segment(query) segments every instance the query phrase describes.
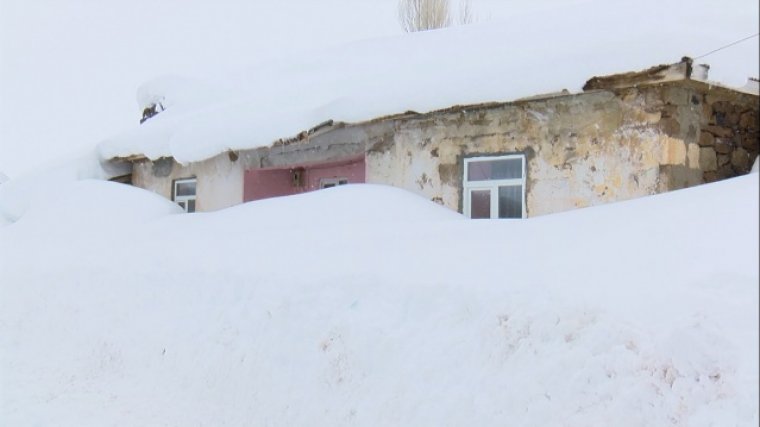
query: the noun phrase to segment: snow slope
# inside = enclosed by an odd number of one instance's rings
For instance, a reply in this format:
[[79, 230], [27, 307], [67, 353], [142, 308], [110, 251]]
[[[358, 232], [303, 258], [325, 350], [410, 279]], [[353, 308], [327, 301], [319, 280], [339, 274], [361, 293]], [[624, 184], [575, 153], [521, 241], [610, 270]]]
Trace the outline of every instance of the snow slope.
[[[363, 41], [263, 63], [232, 73], [212, 74], [203, 79], [161, 77], [140, 87], [138, 98], [143, 105], [160, 100], [167, 110], [138, 127], [104, 140], [98, 147], [103, 158], [145, 155], [152, 159], [171, 155], [182, 163], [204, 160], [228, 149], [244, 149], [267, 145], [280, 138], [289, 137], [329, 119], [347, 122], [357, 122], [407, 111], [425, 112], [450, 106], [509, 100], [567, 89], [577, 92], [591, 76], [639, 70], [660, 64], [677, 62], [684, 56], [697, 56], [711, 50], [725, 34], [735, 34], [740, 27], [743, 35], [758, 28], [748, 16], [758, 5], [737, 1], [734, 7], [705, 1], [690, 2], [687, 8], [679, 1], [645, 0], [634, 3], [603, 0], [588, 0], [554, 4], [550, 10], [516, 5], [507, 22], [489, 23]], [[709, 55], [704, 62], [717, 61], [719, 67], [713, 67], [713, 74], [721, 72], [720, 67], [746, 72], [745, 78], [757, 72], [757, 49], [724, 58]], [[757, 37], [746, 43], [757, 46]]]
[[45, 169], [29, 173], [3, 183], [0, 187], [0, 224], [15, 221], [23, 216], [32, 204], [45, 205], [50, 209], [52, 200], [60, 198], [59, 190], [60, 186], [68, 186], [79, 180], [98, 179], [104, 180], [131, 172], [131, 165], [113, 163], [101, 160], [93, 150], [88, 150], [75, 157], [48, 164]]
[[20, 220], [0, 230], [0, 425], [191, 425], [506, 425], [523, 426], [758, 425], [758, 178], [751, 175], [653, 197], [526, 220], [464, 221], [458, 215], [397, 189], [366, 185], [341, 187], [298, 196], [254, 202], [220, 212], [182, 215], [168, 202], [141, 190], [107, 182], [68, 183], [55, 203], [65, 214], [58, 218], [44, 205], [33, 205]]

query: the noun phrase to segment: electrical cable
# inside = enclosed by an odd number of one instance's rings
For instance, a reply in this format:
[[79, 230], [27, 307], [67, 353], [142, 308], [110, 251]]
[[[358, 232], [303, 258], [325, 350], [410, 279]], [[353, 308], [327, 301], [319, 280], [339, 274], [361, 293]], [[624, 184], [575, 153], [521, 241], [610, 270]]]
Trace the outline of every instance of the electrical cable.
[[732, 46], [757, 36], [760, 35], [760, 33], [756, 33], [754, 34], [746, 37], [728, 44], [701, 55], [694, 58], [692, 59], [699, 59], [707, 56], [711, 54]]

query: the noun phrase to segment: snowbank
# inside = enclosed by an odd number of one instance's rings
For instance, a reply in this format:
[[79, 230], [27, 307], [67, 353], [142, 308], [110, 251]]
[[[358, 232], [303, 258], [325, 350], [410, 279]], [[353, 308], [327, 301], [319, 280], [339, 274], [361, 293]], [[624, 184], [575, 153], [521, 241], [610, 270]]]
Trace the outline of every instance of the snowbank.
[[[57, 183], [55, 192], [50, 192], [46, 198], [33, 200], [19, 224], [32, 223], [37, 227], [51, 226], [55, 229], [75, 230], [78, 234], [83, 230], [92, 231], [123, 227], [132, 224], [141, 224], [152, 219], [183, 212], [179, 206], [156, 194], [128, 185], [106, 181], [94, 180], [82, 180], [78, 181]], [[63, 223], [67, 227], [60, 227]]]
[[23, 216], [31, 204], [36, 202], [40, 206], [47, 205], [47, 209], [54, 211], [60, 207], [50, 204], [52, 200], [59, 198], [58, 192], [62, 186], [75, 181], [90, 179], [106, 179], [125, 174], [130, 172], [130, 165], [107, 162], [100, 159], [94, 151], [88, 151], [87, 153], [73, 159], [65, 160], [9, 181], [0, 186], [0, 220], [6, 223], [14, 222]]
[[[591, 76], [645, 69], [657, 64], [678, 62], [682, 56], [696, 56], [711, 49], [724, 34], [733, 34], [748, 12], [743, 8], [718, 6], [713, 2], [694, 2], [686, 9], [680, 2], [650, 0], [628, 4], [598, 0], [554, 4], [550, 13], [524, 6], [515, 7], [511, 26], [500, 23], [474, 25], [359, 42], [337, 48], [255, 66], [239, 73], [210, 77], [208, 85], [198, 93], [177, 79], [150, 83], [151, 90], [139, 96], [143, 104], [161, 99], [173, 106], [135, 129], [103, 141], [98, 148], [104, 158], [144, 155], [152, 159], [171, 155], [181, 163], [204, 160], [228, 149], [244, 149], [267, 145], [280, 138], [287, 138], [326, 120], [356, 122], [408, 111], [425, 112], [450, 106], [509, 100], [566, 89], [577, 91]], [[746, 55], [739, 55], [720, 62], [726, 68], [745, 68]], [[710, 21], [710, 32], [693, 22]], [[756, 60], [747, 73], [756, 73]]]
[[[61, 218], [32, 211], [14, 225], [0, 228], [0, 358], [3, 387], [0, 397], [0, 425], [537, 425], [758, 425], [758, 180], [752, 175], [642, 199], [520, 221], [461, 221], [432, 204], [387, 188], [355, 186], [247, 204], [222, 212], [172, 216], [166, 202], [116, 184], [78, 183], [57, 204], [70, 213]], [[87, 224], [101, 215], [115, 215], [137, 203], [151, 206], [146, 214], [134, 211], [105, 228]], [[342, 218], [346, 195], [367, 205]], [[400, 204], [387, 209], [376, 198]], [[59, 228], [66, 233], [34, 233]]]
[[312, 227], [316, 224], [332, 227], [349, 224], [361, 224], [373, 226], [380, 224], [440, 221], [464, 219], [462, 215], [449, 209], [431, 202], [414, 194], [391, 186], [364, 184], [360, 185], [346, 185], [319, 191], [306, 193], [294, 196], [268, 199], [247, 203], [222, 211], [207, 221], [235, 222], [243, 224], [248, 223], [269, 229], [283, 229]]

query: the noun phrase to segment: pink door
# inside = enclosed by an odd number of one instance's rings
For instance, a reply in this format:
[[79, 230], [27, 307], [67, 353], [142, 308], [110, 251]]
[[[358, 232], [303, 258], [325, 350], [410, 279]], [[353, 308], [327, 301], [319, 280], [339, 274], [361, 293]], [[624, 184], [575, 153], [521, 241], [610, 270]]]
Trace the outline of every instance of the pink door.
[[246, 171], [244, 177], [244, 202], [294, 194], [351, 183], [365, 183], [365, 161], [363, 156], [331, 162], [290, 165], [286, 167], [261, 169], [254, 169]]

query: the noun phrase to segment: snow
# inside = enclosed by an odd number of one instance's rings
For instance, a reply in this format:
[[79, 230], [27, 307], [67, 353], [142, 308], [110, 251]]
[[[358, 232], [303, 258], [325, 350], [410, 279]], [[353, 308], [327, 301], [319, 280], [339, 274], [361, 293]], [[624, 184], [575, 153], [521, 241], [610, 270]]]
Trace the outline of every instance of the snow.
[[[439, 31], [357, 41], [335, 47], [327, 32], [355, 39], [390, 32], [368, 25], [340, 0], [271, 6], [198, 3], [67, 6], [25, 7], [3, 2], [2, 133], [1, 168], [15, 177], [0, 187], [0, 425], [758, 425], [758, 183], [756, 174], [643, 199], [526, 220], [473, 221], [401, 190], [362, 184], [250, 203], [214, 213], [182, 214], [175, 204], [141, 189], [101, 180], [126, 172], [102, 159], [135, 154], [197, 162], [224, 150], [264, 146], [328, 119], [353, 122], [411, 110], [422, 112], [458, 104], [511, 100], [564, 89], [575, 91], [591, 76], [636, 70], [708, 52], [757, 30], [757, 1], [707, 1], [644, 0], [634, 3], [594, 0], [499, 2], [507, 18]], [[757, 38], [705, 58], [712, 66], [709, 78], [736, 85], [757, 72]], [[137, 89], [138, 105], [160, 102], [167, 109], [145, 123], [89, 149], [93, 140], [136, 118], [115, 107], [127, 80], [158, 74]], [[18, 173], [22, 150], [35, 161], [75, 149], [86, 151], [27, 175]], [[25, 41], [48, 50], [30, 51]]]
[[[3, 216], [1, 213], [0, 215], [0, 226], [6, 225], [7, 224], [11, 222]], [[2, 184], [8, 181], [9, 179], [6, 175], [1, 172], [0, 173], [0, 184]]]
[[756, 173], [760, 172], [760, 156], [757, 156], [755, 160], [752, 167], [750, 172], [752, 173]]
[[746, 83], [741, 89], [746, 92], [749, 93], [757, 95], [760, 94], [760, 82], [758, 82], [757, 78], [753, 79], [748, 79]]
[[465, 219], [462, 215], [447, 208], [443, 208], [416, 195], [390, 186], [366, 184], [340, 186], [339, 190], [331, 189], [324, 191], [306, 193], [297, 197], [281, 197], [262, 200], [256, 203], [247, 203], [227, 209], [214, 216], [213, 221], [245, 223], [250, 222], [252, 227], [265, 227], [269, 229], [291, 229], [305, 227], [312, 227], [315, 223], [324, 226], [333, 227], [348, 223], [370, 225], [399, 222], [405, 223]]
[[57, 192], [59, 187], [75, 181], [90, 179], [106, 179], [130, 173], [130, 165], [107, 162], [100, 159], [95, 152], [89, 150], [69, 159], [65, 159], [46, 165], [43, 169], [20, 176], [3, 184], [0, 189], [0, 224], [16, 221], [24, 215], [32, 203], [49, 204], [51, 198], [57, 198]]
[[[696, 56], [715, 47], [717, 34], [733, 34], [755, 4], [741, 3], [742, 7], [729, 8], [710, 2], [693, 2], [685, 9], [681, 2], [652, 0], [630, 4], [600, 0], [591, 0], [554, 5], [552, 10], [515, 7], [508, 23], [489, 23], [361, 41], [278, 60], [265, 61], [236, 72], [212, 73], [190, 85], [186, 80], [162, 77], [143, 86], [138, 97], [142, 107], [159, 99], [172, 106], [144, 124], [104, 140], [98, 147], [103, 158], [143, 155], [151, 159], [172, 156], [181, 163], [200, 161], [227, 150], [248, 149], [271, 144], [277, 139], [289, 137], [327, 120], [358, 122], [407, 111], [426, 112], [451, 106], [510, 100], [567, 89], [577, 92], [591, 76], [639, 70], [658, 64], [678, 62], [682, 56]], [[757, 53], [734, 55], [722, 51], [704, 59], [705, 63], [714, 60], [727, 69], [756, 73]], [[711, 29], [693, 23], [709, 19]], [[712, 67], [711, 72], [720, 76], [720, 67]], [[746, 42], [757, 45], [756, 38]]]
[[0, 424], [7, 425], [607, 425], [758, 425], [758, 179], [751, 175], [657, 196], [525, 220], [463, 221], [459, 215], [398, 189], [367, 185], [345, 186], [297, 196], [253, 202], [215, 213], [179, 214], [173, 204], [146, 191], [110, 182], [60, 183], [60, 198], [31, 206], [17, 222], [0, 228]]
[[184, 212], [181, 208], [163, 197], [132, 186], [97, 180], [83, 180], [59, 184], [56, 192], [50, 192], [47, 198], [33, 200], [20, 222], [25, 223], [34, 223], [35, 233], [45, 229], [45, 234], [60, 229], [62, 224], [77, 230], [83, 230], [108, 232], [111, 228], [127, 227], [131, 224], [139, 224], [171, 214]]

